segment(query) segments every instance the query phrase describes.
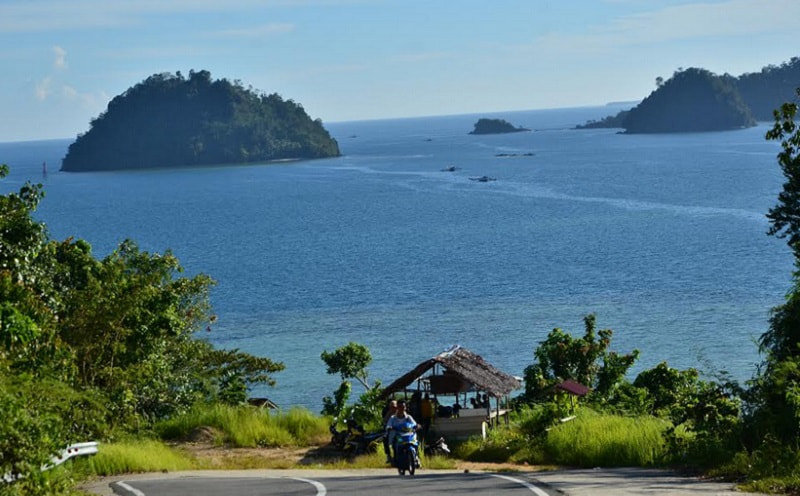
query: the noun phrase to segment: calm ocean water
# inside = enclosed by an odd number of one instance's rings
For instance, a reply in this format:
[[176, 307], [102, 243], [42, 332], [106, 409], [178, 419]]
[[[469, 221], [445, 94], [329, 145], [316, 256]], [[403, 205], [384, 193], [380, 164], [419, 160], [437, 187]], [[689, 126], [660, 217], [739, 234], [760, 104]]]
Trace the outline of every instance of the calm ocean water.
[[[11, 175], [0, 183], [2, 191], [14, 190], [27, 179], [44, 182], [47, 195], [37, 214], [57, 240], [72, 236], [89, 240], [98, 256], [107, 255], [122, 239], [133, 238], [145, 251], [173, 250], [189, 273], [207, 272], [219, 282], [211, 295], [220, 322], [201, 336], [222, 347], [237, 348], [285, 362], [277, 387], [253, 391], [284, 405], [301, 404], [317, 410], [339, 380], [327, 375], [319, 354], [355, 340], [368, 346], [374, 355], [370, 377], [386, 382], [453, 344], [463, 345], [509, 373], [521, 375], [539, 341], [555, 326], [580, 335], [585, 313], [596, 312], [599, 327], [614, 329], [613, 350], [642, 350], [636, 372], [665, 360], [673, 367], [697, 367], [710, 374], [725, 370], [742, 381], [750, 377], [759, 358], [754, 340], [765, 330], [770, 308], [782, 302], [791, 278], [791, 256], [783, 241], [766, 236], [766, 212], [774, 203], [782, 181], [776, 161], [777, 145], [763, 140], [767, 125], [734, 132], [640, 136], [617, 135], [614, 130], [571, 131], [573, 125], [616, 112], [617, 108], [584, 108], [329, 124], [345, 155], [340, 158], [290, 164], [134, 172], [64, 174], [57, 171], [70, 140], [0, 144], [0, 161], [11, 165]], [[468, 136], [477, 117], [501, 117], [534, 132], [491, 136]], [[483, 174], [498, 180], [484, 183], [468, 179]], [[49, 174], [42, 178], [42, 161], [48, 162]], [[455, 172], [440, 171], [453, 164]]]

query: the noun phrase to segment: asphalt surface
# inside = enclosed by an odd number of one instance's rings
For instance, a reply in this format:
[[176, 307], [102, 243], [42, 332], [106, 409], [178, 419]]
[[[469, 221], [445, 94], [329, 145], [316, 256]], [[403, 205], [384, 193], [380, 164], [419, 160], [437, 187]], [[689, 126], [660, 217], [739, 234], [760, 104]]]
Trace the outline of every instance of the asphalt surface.
[[742, 496], [731, 483], [706, 481], [665, 471], [632, 469], [598, 469], [539, 472], [517, 472], [497, 473], [444, 470], [421, 470], [413, 477], [401, 477], [392, 469], [348, 470], [275, 470], [199, 471], [151, 474], [137, 474], [103, 479], [84, 484], [83, 488], [93, 494], [105, 496], [173, 496], [189, 494], [200, 496], [224, 494], [234, 496], [290, 495], [305, 496], [319, 496], [345, 494], [385, 496], [396, 494], [419, 496], [437, 496], [459, 494], [512, 496], [521, 495], [552, 496], [560, 495], [577, 496], [673, 495], [680, 496]]

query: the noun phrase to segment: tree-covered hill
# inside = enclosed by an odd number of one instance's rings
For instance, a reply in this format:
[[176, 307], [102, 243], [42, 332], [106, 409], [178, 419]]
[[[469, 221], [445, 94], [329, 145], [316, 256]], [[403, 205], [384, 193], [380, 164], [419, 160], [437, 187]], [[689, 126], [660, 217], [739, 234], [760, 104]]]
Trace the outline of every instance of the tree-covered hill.
[[[661, 77], [657, 78], [658, 88], [636, 108], [596, 121], [590, 121], [576, 128], [625, 128], [627, 133], [648, 132], [688, 132], [702, 130], [733, 129], [751, 125], [746, 123], [748, 112], [755, 120], [768, 121], [773, 119], [773, 110], [783, 103], [794, 99], [794, 89], [800, 82], [800, 57], [794, 57], [779, 66], [770, 65], [755, 73], [746, 73], [736, 77], [726, 74], [718, 76], [702, 69], [679, 70], [665, 83]], [[703, 125], [709, 129], [697, 129]]]
[[793, 99], [795, 89], [800, 83], [800, 57], [794, 57], [778, 66], [771, 65], [763, 68], [760, 72], [743, 74], [737, 78], [736, 85], [742, 97], [752, 111], [757, 120], [768, 121], [773, 120], [773, 111], [784, 103]]
[[273, 160], [322, 158], [341, 155], [338, 145], [319, 120], [312, 120], [300, 105], [275, 94], [264, 94], [225, 79], [212, 80], [210, 72], [204, 71], [190, 71], [188, 79], [179, 72], [153, 75], [111, 100], [106, 111], [92, 121], [89, 131], [78, 136], [62, 162], [62, 171], [115, 170], [260, 162]]
[[658, 133], [711, 131], [736, 129], [755, 125], [755, 120], [733, 84], [732, 78], [719, 77], [703, 69], [691, 68], [677, 73], [659, 87], [638, 105], [629, 111], [622, 123], [627, 133]]
[[474, 125], [474, 129], [468, 134], [473, 134], [477, 135], [482, 134], [498, 134], [531, 131], [528, 129], [514, 126], [506, 120], [500, 119], [496, 119], [480, 118]]

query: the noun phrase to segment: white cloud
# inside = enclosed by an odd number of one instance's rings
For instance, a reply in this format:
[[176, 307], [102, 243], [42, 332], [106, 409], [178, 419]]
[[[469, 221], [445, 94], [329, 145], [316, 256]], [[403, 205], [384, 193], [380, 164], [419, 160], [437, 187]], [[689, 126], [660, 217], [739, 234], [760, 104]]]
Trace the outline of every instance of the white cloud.
[[607, 34], [610, 38], [622, 42], [643, 42], [662, 41], [721, 36], [741, 36], [757, 33], [773, 32], [788, 29], [795, 30], [800, 13], [800, 3], [795, 0], [730, 0], [726, 2], [689, 4], [666, 8], [653, 12], [631, 16], [617, 20], [610, 28]]
[[93, 110], [104, 107], [111, 98], [104, 92], [90, 93], [84, 93], [80, 92], [72, 86], [64, 84], [61, 89], [61, 94], [64, 99], [68, 101], [77, 101], [87, 108]]
[[637, 45], [687, 40], [707, 39], [731, 36], [741, 37], [757, 34], [781, 32], [795, 32], [800, 13], [800, 3], [796, 0], [728, 0], [720, 2], [689, 3], [617, 18], [608, 24], [593, 26], [583, 33], [578, 35], [555, 33], [544, 35], [537, 40], [535, 50], [540, 52], [595, 53]]
[[37, 100], [42, 101], [46, 100], [50, 96], [52, 92], [51, 88], [52, 82], [51, 77], [46, 77], [34, 85], [34, 93]]
[[67, 52], [61, 47], [56, 45], [52, 48], [55, 54], [54, 68], [63, 70], [67, 68], [66, 55]]

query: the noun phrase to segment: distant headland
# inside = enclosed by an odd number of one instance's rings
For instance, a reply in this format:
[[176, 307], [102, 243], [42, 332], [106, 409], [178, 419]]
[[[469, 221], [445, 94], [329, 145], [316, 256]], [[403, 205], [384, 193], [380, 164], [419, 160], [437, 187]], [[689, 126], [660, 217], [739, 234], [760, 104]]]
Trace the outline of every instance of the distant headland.
[[496, 119], [480, 118], [474, 125], [474, 130], [469, 133], [470, 134], [478, 135], [487, 134], [499, 134], [531, 131], [528, 129], [514, 126], [510, 123], [502, 119]]
[[179, 72], [156, 74], [137, 84], [111, 100], [106, 111], [91, 121], [90, 129], [70, 145], [61, 167], [62, 171], [96, 171], [236, 164], [297, 159], [310, 159], [340, 156], [338, 143], [332, 138], [319, 119], [313, 121], [299, 104], [273, 93], [268, 95], [243, 87], [239, 81], [231, 82], [225, 79], [212, 80], [210, 71], [189, 71], [188, 79]]
[[577, 129], [598, 128], [622, 128], [626, 134], [647, 133], [698, 132], [739, 129], [754, 126], [757, 120], [772, 120], [772, 112], [784, 102], [793, 100], [795, 88], [800, 80], [800, 57], [794, 57], [790, 61], [777, 66], [769, 66], [756, 73], [747, 73], [737, 77], [726, 74], [720, 76], [700, 68], [679, 69], [666, 82], [660, 77], [656, 79], [656, 88], [649, 96], [629, 110], [625, 110], [597, 121], [589, 121]]

